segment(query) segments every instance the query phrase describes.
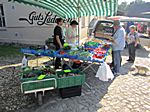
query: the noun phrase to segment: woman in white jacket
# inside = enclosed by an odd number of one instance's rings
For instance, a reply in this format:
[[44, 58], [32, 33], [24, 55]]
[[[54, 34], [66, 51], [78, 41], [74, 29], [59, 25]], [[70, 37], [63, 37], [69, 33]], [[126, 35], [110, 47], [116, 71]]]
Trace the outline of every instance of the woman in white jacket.
[[77, 28], [78, 22], [74, 20], [70, 23], [70, 25], [66, 30], [66, 42], [69, 44], [76, 45], [78, 36], [77, 33]]

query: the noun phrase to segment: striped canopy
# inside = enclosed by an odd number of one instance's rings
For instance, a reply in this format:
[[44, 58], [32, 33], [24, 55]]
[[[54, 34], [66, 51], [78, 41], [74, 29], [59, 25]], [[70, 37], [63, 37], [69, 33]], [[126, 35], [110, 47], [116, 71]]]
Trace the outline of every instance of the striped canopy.
[[93, 16], [91, 15], [98, 16], [112, 16], [117, 12], [117, 8], [118, 0], [7, 0], [10, 1], [17, 1], [17, 2], [31, 5], [46, 9], [51, 11], [55, 13], [61, 17], [64, 18], [75, 18], [83, 16]]

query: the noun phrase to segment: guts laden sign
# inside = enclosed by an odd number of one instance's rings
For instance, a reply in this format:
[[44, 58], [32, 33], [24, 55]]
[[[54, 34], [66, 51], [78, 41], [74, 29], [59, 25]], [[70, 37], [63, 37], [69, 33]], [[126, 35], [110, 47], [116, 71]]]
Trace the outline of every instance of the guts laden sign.
[[[45, 25], [49, 25], [53, 23], [55, 23], [55, 22], [58, 17], [59, 16], [55, 15], [51, 12], [45, 12], [44, 14], [40, 13], [39, 14], [35, 11], [32, 11], [29, 15], [28, 17], [23, 17], [19, 18], [19, 21], [25, 21], [29, 23], [31, 25], [36, 24], [40, 26]], [[64, 23], [68, 23], [71, 22], [72, 19], [64, 19]]]

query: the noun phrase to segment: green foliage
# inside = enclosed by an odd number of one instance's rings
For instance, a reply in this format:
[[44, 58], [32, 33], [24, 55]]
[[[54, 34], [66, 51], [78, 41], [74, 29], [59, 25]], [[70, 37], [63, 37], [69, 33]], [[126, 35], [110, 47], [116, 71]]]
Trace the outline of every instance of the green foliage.
[[134, 6], [132, 5], [136, 5], [145, 3], [145, 1], [141, 0], [136, 0], [134, 1], [129, 4], [127, 2], [123, 2], [119, 5], [118, 6], [118, 10], [121, 11], [126, 12], [128, 8]]
[[128, 6], [127, 2], [123, 2], [118, 6], [118, 10], [121, 11], [126, 12]]
[[20, 48], [6, 45], [0, 45], [0, 57], [5, 57], [14, 56], [21, 55]]

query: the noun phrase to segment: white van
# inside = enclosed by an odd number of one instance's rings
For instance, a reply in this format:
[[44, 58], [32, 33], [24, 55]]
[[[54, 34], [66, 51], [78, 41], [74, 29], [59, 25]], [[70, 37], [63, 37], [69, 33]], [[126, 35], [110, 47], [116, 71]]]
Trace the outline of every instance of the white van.
[[113, 26], [113, 21], [109, 20], [100, 20], [94, 19], [89, 23], [88, 30], [88, 36], [100, 37], [99, 36], [99, 32], [103, 32], [108, 34], [113, 35], [114, 31]]

